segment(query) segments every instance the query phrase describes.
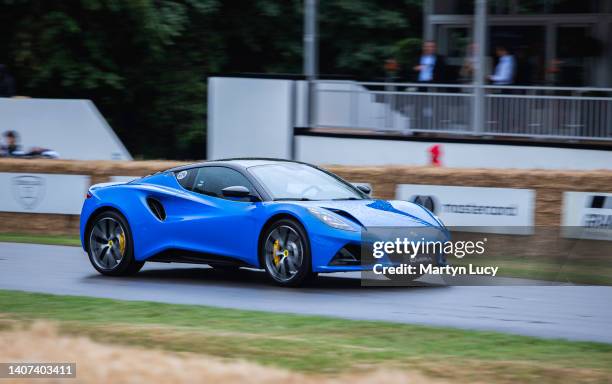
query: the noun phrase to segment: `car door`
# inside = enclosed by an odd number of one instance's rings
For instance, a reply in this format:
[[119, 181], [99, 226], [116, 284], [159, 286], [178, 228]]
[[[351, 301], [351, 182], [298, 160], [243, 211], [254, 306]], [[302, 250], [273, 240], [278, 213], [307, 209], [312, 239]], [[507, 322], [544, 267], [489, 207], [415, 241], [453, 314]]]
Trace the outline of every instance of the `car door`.
[[240, 259], [249, 263], [256, 263], [257, 257], [257, 235], [255, 232], [257, 211], [262, 208], [260, 203], [251, 198], [227, 198], [223, 196], [222, 191], [225, 187], [236, 186], [244, 186], [256, 196], [257, 191], [248, 179], [238, 171], [229, 167], [217, 166], [203, 166], [182, 174], [176, 173], [177, 180], [182, 186], [191, 192], [193, 198], [189, 208], [180, 224], [180, 238], [193, 250], [212, 255], [226, 256]]

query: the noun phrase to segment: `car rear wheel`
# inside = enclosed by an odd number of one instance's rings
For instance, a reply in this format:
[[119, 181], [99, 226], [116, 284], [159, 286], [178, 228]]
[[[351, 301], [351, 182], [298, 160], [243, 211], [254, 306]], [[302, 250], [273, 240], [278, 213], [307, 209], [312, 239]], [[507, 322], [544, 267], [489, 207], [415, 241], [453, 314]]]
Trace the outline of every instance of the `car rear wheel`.
[[268, 276], [277, 284], [283, 286], [298, 286], [304, 284], [315, 276], [312, 272], [311, 263], [310, 246], [305, 231], [300, 224], [293, 220], [289, 219], [281, 219], [268, 227], [263, 237], [263, 243], [261, 249], [261, 259]]
[[87, 234], [87, 248], [90, 261], [96, 270], [104, 275], [115, 276], [120, 276], [133, 274], [139, 271], [145, 262], [139, 262], [134, 259], [132, 238], [130, 230], [127, 222], [123, 216], [113, 211], [105, 211], [96, 216], [89, 228]]

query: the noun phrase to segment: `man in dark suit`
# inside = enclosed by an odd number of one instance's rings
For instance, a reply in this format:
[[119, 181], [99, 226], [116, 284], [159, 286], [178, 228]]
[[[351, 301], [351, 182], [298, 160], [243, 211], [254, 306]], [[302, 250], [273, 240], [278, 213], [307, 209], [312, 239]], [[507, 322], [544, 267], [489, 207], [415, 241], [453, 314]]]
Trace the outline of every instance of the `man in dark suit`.
[[446, 61], [444, 56], [437, 54], [437, 49], [435, 41], [424, 41], [422, 48], [422, 53], [420, 57], [419, 64], [412, 68], [417, 72], [417, 81], [421, 83], [443, 83], [447, 81], [446, 76]]
[[[429, 84], [446, 82], [446, 62], [444, 56], [437, 54], [437, 47], [435, 41], [425, 41], [422, 46], [422, 53], [419, 59], [419, 63], [412, 68], [417, 74], [416, 81], [424, 86], [417, 87], [417, 92], [425, 94], [437, 91], [440, 88], [430, 87], [426, 86]], [[440, 128], [439, 114], [434, 109], [433, 99], [429, 97], [415, 97], [413, 105], [414, 109], [412, 114], [413, 118], [412, 125], [417, 128], [424, 129], [433, 129]]]

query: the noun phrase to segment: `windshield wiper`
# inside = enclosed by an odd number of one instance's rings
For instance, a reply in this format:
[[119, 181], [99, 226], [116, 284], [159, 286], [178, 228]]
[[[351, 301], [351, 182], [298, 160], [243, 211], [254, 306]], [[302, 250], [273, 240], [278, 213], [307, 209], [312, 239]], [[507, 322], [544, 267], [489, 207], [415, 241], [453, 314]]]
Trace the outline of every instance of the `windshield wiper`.
[[333, 201], [350, 200], [362, 200], [361, 198], [353, 197], [348, 197], [344, 198], [338, 198], [330, 199]]

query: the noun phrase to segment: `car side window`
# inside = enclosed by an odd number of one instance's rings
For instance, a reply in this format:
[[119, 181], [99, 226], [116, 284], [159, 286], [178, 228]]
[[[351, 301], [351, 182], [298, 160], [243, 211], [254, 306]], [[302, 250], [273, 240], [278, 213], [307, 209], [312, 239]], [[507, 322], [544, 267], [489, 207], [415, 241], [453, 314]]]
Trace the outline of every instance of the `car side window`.
[[[233, 169], [224, 167], [209, 166], [199, 168], [193, 184], [193, 191], [199, 193], [214, 197], [225, 198], [222, 193], [222, 189], [232, 186], [243, 186], [249, 189], [252, 194], [256, 192], [253, 186], [246, 177], [239, 172]], [[233, 200], [248, 201], [251, 199], [247, 198], [241, 199], [231, 198]]]
[[198, 168], [189, 169], [175, 172], [175, 176], [179, 184], [184, 188], [188, 190], [192, 190], [194, 183], [195, 178], [197, 174]]

